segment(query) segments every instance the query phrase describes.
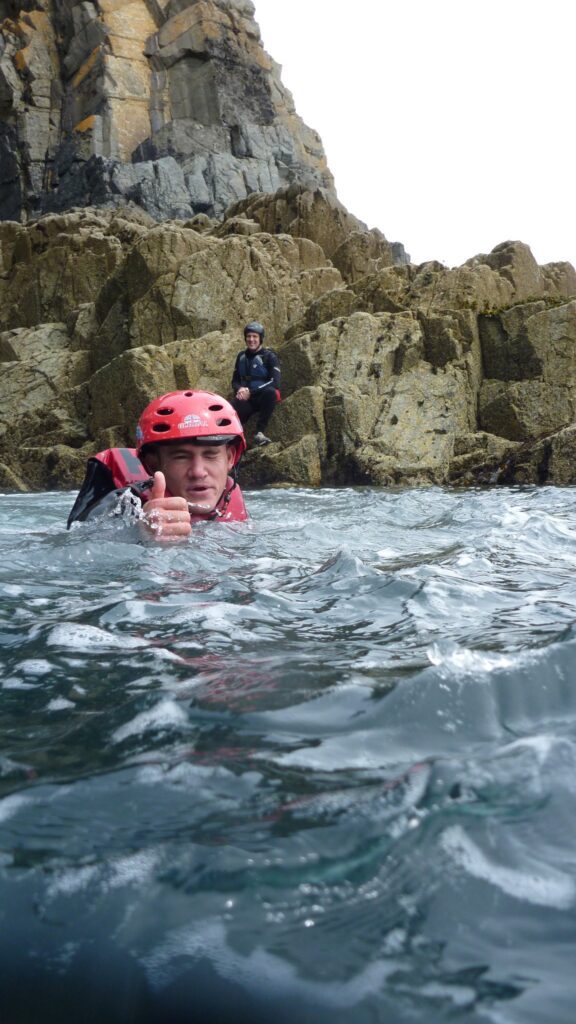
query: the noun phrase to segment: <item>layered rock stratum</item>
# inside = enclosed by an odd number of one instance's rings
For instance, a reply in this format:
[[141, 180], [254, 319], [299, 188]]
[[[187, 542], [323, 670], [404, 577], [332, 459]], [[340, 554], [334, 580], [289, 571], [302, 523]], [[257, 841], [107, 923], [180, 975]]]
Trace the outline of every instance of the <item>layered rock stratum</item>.
[[338, 202], [319, 138], [299, 120], [275, 64], [262, 48], [252, 5], [246, 0], [128, 0], [0, 2], [0, 487], [14, 489], [74, 487], [81, 479], [88, 454], [115, 444], [133, 444], [137, 415], [153, 396], [175, 388], [198, 387], [229, 394], [232, 367], [246, 321], [262, 319], [283, 364], [283, 396], [269, 429], [274, 444], [248, 453], [242, 473], [247, 484], [373, 484], [576, 483], [576, 272], [568, 262], [538, 266], [527, 244], [508, 241], [452, 270], [434, 261], [416, 267], [379, 230], [370, 231]]
[[77, 206], [139, 204], [158, 219], [190, 217], [199, 212], [219, 216], [233, 202], [255, 192], [270, 192], [294, 182], [334, 190], [320, 137], [298, 118], [291, 95], [282, 85], [279, 68], [263, 49], [251, 0], [0, 0], [0, 218], [20, 219]]

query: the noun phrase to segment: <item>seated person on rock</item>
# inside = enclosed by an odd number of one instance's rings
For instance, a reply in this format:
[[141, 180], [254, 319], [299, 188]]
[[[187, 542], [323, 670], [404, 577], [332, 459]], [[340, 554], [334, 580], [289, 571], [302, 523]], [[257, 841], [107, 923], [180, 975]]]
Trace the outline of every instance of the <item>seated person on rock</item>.
[[279, 389], [281, 372], [277, 355], [273, 350], [263, 347], [265, 330], [262, 324], [254, 321], [246, 325], [244, 332], [246, 348], [237, 355], [232, 378], [232, 388], [235, 394], [232, 404], [244, 425], [252, 415], [257, 414], [256, 432], [254, 438], [254, 445], [259, 446], [269, 444], [271, 439], [264, 434], [280, 396]]
[[113, 448], [99, 453], [89, 460], [85, 479], [69, 517], [67, 525], [104, 515], [117, 515], [130, 522], [137, 521], [142, 539], [164, 543], [183, 541], [190, 535], [194, 523], [201, 521], [240, 521], [248, 518], [241, 492], [236, 480], [236, 468], [246, 447], [242, 426], [231, 404], [219, 396], [208, 392], [188, 390], [168, 393], [152, 401], [142, 413], [136, 431], [137, 449]]

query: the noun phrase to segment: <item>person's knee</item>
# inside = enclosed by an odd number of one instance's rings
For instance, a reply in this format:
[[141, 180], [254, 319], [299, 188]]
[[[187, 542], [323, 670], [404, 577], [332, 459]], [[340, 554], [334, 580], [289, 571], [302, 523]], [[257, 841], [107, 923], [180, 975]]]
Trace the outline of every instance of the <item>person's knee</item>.
[[232, 403], [231, 403], [238, 414], [242, 424], [243, 424], [253, 415], [255, 411], [250, 401], [246, 400], [234, 399]]

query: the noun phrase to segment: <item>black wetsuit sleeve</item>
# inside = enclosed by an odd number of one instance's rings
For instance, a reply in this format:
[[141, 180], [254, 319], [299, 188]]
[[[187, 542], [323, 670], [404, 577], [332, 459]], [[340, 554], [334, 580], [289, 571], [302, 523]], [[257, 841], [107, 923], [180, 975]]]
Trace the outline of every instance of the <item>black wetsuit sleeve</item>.
[[279, 360], [276, 354], [273, 350], [268, 350], [267, 357], [267, 369], [274, 383], [274, 387], [278, 389], [280, 388], [281, 374], [281, 370]]
[[88, 459], [85, 478], [78, 494], [67, 521], [68, 530], [75, 521], [84, 521], [101, 501], [105, 497], [116, 489], [111, 470], [97, 459]]
[[232, 379], [232, 388], [235, 393], [242, 386], [242, 382], [240, 374], [239, 365], [241, 353], [239, 353], [236, 358]]

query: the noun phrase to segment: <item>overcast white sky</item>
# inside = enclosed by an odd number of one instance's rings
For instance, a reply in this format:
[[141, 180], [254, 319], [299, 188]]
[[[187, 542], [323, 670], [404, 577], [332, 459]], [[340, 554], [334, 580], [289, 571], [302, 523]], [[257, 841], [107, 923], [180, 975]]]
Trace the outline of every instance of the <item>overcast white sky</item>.
[[324, 0], [254, 0], [265, 48], [283, 67], [283, 83], [292, 91], [299, 115], [321, 135], [341, 202], [371, 227], [379, 227], [390, 241], [402, 241], [415, 263], [437, 258], [451, 267], [510, 238], [528, 243], [539, 263], [566, 259], [576, 265], [576, 132], [576, 0]]

